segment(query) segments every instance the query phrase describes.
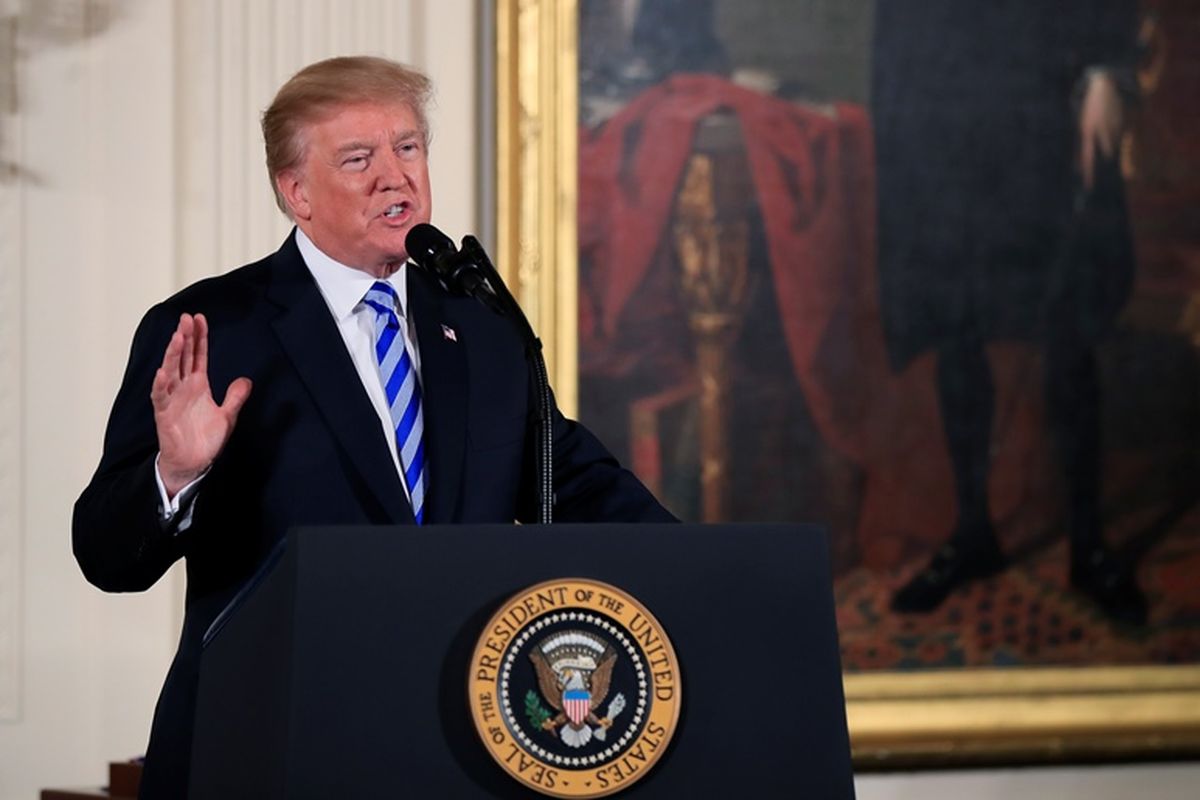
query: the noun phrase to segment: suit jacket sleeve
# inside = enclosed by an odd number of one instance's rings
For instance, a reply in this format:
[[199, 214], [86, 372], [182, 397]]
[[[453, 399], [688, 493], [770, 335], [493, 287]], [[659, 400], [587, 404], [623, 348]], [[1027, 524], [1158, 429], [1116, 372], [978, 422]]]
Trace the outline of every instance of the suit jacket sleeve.
[[128, 365], [108, 422], [100, 465], [74, 507], [72, 540], [74, 554], [87, 580], [105, 591], [139, 591], [150, 587], [182, 554], [187, 535], [177, 536], [159, 520], [159, 497], [153, 469], [158, 447], [150, 396], [151, 384], [178, 319], [162, 304], [151, 309], [141, 322], [135, 334]]

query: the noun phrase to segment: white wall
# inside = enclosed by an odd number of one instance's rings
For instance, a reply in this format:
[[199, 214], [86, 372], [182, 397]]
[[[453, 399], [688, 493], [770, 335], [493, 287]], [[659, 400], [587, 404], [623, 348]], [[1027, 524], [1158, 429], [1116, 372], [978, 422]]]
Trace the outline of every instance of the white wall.
[[81, 0], [0, 0], [0, 252], [0, 800], [33, 798], [40, 787], [102, 784], [107, 762], [142, 754], [157, 691], [174, 648], [181, 612], [182, 577], [173, 573], [148, 594], [107, 596], [85, 584], [70, 554], [70, 506], [98, 461], [104, 423], [124, 365], [133, 329], [145, 308], [192, 280], [239, 265], [275, 249], [288, 228], [275, 209], [261, 159], [258, 116], [281, 81], [304, 64], [329, 55], [366, 52], [390, 56], [425, 68], [437, 85], [432, 162], [436, 222], [456, 236], [476, 229], [476, 63], [469, 47], [450, 51], [429, 46], [436, 28], [457, 26], [471, 42], [475, 20], [473, 0]]
[[[0, 615], [8, 648], [11, 701], [0, 727], [0, 798], [32, 797], [36, 787], [53, 782], [97, 782], [106, 759], [140, 753], [154, 699], [154, 684], [166, 667], [177, 622], [171, 584], [140, 597], [103, 597], [82, 581], [69, 552], [69, 516], [72, 503], [97, 461], [103, 422], [121, 370], [132, 329], [145, 304], [173, 287], [171, 227], [158, 214], [172, 203], [171, 51], [144, 45], [172, 23], [169, 5], [144, 3], [137, 14], [108, 22], [84, 4], [8, 4], [4, 16], [19, 38], [2, 68], [16, 91], [4, 113], [4, 157], [20, 169], [0, 186], [5, 198], [3, 288], [6, 388], [12, 392], [2, 425], [15, 428], [3, 455], [15, 468], [15, 490], [0, 519], [0, 547], [12, 558], [2, 579], [9, 613]], [[134, 257], [121, 257], [125, 244], [136, 241]]]

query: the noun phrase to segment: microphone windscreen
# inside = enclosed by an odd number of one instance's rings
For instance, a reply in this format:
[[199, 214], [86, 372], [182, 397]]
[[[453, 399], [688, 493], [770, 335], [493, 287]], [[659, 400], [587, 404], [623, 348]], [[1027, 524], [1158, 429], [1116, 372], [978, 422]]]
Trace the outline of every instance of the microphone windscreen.
[[453, 241], [438, 229], [430, 224], [426, 223], [421, 223], [414, 226], [407, 235], [405, 241], [406, 248], [409, 258], [423, 266], [432, 267], [434, 259], [440, 254], [457, 252]]

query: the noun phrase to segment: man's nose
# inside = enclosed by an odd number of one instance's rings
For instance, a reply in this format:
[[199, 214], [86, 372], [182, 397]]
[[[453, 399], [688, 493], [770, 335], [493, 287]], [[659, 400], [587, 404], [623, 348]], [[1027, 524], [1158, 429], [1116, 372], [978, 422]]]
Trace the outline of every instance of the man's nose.
[[394, 153], [389, 153], [377, 161], [378, 171], [376, 177], [376, 189], [381, 191], [395, 189], [407, 188], [411, 182], [407, 165], [400, 156]]

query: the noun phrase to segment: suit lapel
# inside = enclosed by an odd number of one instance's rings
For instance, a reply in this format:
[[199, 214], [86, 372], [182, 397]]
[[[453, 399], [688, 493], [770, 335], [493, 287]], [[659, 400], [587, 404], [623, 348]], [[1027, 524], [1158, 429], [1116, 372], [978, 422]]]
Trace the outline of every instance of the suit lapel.
[[406, 268], [408, 297], [416, 330], [420, 354], [425, 435], [425, 449], [428, 454], [430, 483], [426, 519], [433, 524], [457, 521], [464, 458], [468, 379], [465, 343], [458, 340], [458, 333], [445, 315], [444, 291], [434, 284], [430, 276], [411, 264]]
[[414, 518], [387, 446], [380, 434], [377, 414], [361, 385], [361, 381], [333, 319], [295, 244], [293, 234], [275, 255], [268, 297], [282, 309], [272, 324], [282, 346], [333, 434], [348, 455], [363, 482], [377, 498], [393, 523], [412, 523]]

